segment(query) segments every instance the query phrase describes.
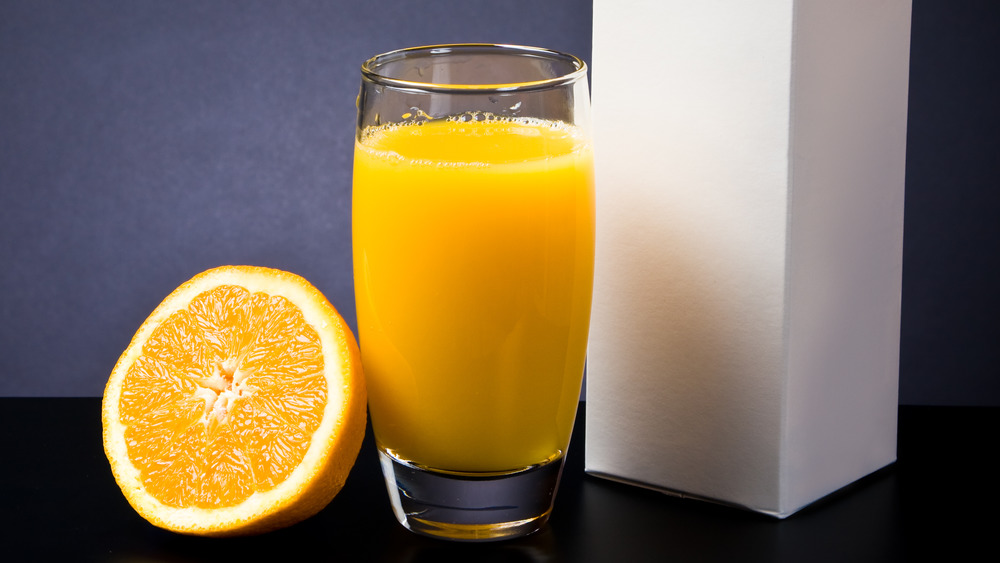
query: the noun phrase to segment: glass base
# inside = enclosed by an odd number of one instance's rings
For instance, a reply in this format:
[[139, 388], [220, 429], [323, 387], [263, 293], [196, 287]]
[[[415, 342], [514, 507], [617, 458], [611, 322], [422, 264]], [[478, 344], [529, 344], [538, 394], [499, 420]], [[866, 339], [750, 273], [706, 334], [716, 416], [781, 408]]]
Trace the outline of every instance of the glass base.
[[509, 473], [472, 474], [434, 471], [402, 460], [379, 448], [380, 461], [394, 514], [402, 525], [413, 532], [434, 537], [465, 541], [492, 541], [524, 536], [536, 531], [545, 524], [551, 511], [565, 459], [564, 455], [540, 465]]

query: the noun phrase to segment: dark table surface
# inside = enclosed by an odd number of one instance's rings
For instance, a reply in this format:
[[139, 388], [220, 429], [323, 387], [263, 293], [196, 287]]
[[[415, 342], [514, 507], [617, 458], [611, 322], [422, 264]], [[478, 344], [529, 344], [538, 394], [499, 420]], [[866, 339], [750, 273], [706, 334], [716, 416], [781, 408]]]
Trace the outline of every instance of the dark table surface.
[[899, 410], [898, 462], [780, 521], [734, 508], [674, 497], [589, 476], [583, 472], [583, 420], [581, 411], [553, 516], [545, 530], [527, 538], [487, 544], [453, 543], [416, 536], [400, 527], [391, 514], [370, 431], [346, 486], [327, 508], [309, 520], [286, 529], [255, 537], [216, 539], [182, 536], [152, 527], [133, 511], [117, 488], [102, 449], [99, 398], [0, 398], [0, 476], [5, 487], [0, 515], [0, 559], [7, 561], [130, 561], [159, 562], [257, 560], [287, 561], [309, 557], [324, 561], [506, 561], [523, 562], [759, 561], [820, 562], [912, 561], [930, 556], [949, 561], [994, 560], [998, 493], [996, 451], [1000, 426], [1000, 408], [902, 406]]

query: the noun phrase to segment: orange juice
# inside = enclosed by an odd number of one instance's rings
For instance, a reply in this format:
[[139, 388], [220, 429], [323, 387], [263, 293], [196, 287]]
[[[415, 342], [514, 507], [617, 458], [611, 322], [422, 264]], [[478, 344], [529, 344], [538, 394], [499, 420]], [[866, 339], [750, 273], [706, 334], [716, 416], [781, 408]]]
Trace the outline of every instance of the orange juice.
[[380, 446], [401, 459], [439, 470], [475, 472], [511, 471], [560, 457], [569, 443], [584, 369], [592, 289], [594, 241], [594, 199], [592, 158], [587, 138], [571, 126], [547, 121], [502, 119], [479, 115], [370, 129], [362, 134], [355, 151], [353, 209], [354, 268], [359, 335], [375, 434]]

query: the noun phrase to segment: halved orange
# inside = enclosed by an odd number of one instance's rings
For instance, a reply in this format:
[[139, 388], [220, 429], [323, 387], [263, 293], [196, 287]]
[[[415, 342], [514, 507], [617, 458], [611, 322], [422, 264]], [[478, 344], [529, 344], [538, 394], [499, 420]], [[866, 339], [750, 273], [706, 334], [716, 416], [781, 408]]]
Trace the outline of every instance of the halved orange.
[[104, 447], [116, 480], [132, 507], [152, 524], [177, 532], [198, 535], [233, 535], [265, 532], [301, 521], [325, 507], [341, 489], [358, 454], [366, 425], [366, 389], [355, 336], [328, 300], [304, 278], [279, 270], [248, 266], [224, 266], [201, 273], [171, 292], [143, 323], [113, 369], [102, 402]]

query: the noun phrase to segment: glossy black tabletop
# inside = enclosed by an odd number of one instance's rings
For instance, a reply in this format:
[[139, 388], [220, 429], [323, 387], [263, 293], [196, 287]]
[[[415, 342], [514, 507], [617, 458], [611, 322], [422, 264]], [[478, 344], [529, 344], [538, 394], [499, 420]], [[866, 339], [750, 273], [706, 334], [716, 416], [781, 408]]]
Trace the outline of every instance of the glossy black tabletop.
[[582, 405], [554, 513], [547, 527], [535, 535], [515, 540], [483, 544], [454, 543], [417, 536], [399, 526], [391, 513], [370, 431], [346, 486], [327, 508], [313, 518], [286, 529], [255, 537], [216, 539], [182, 536], [153, 527], [132, 511], [115, 484], [101, 445], [100, 399], [95, 398], [0, 398], [0, 476], [5, 487], [0, 518], [0, 559], [7, 561], [126, 561], [158, 562], [263, 560], [376, 561], [409, 562], [440, 561], [589, 562], [716, 561], [821, 562], [912, 561], [931, 555], [949, 561], [990, 560], [997, 525], [998, 467], [994, 459], [1000, 420], [999, 408], [899, 407], [898, 462], [780, 521], [734, 508], [674, 497], [593, 477], [584, 473]]

